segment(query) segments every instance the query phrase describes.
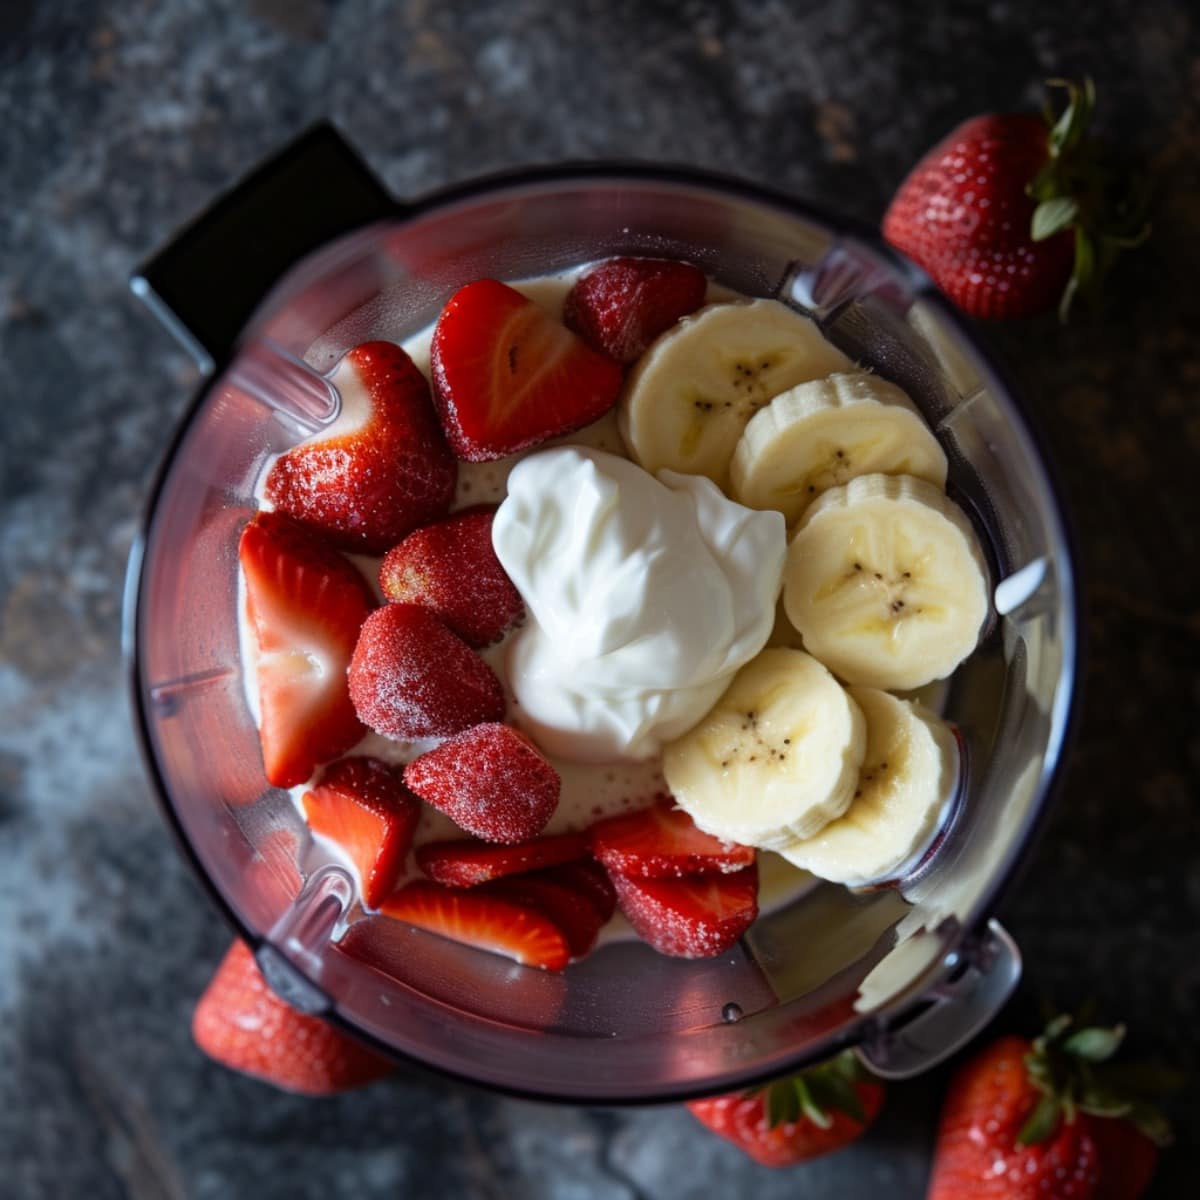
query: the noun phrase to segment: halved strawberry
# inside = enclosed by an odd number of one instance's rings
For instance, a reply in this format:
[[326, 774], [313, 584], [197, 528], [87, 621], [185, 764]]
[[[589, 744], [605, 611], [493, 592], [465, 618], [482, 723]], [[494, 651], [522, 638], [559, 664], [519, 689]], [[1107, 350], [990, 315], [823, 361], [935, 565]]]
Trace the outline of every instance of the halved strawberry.
[[451, 737], [433, 750], [411, 761], [405, 769], [405, 784], [421, 798], [449, 816], [461, 828], [487, 841], [511, 844], [525, 842], [537, 835], [556, 811], [562, 782], [556, 770], [526, 736], [501, 723], [484, 723]]
[[550, 919], [562, 932], [566, 938], [572, 958], [579, 958], [587, 954], [593, 947], [603, 922], [599, 913], [587, 896], [547, 877], [539, 871], [531, 874], [513, 875], [495, 881], [485, 886], [485, 892], [535, 909]]
[[277, 787], [289, 787], [307, 781], [316, 765], [343, 754], [365, 734], [349, 696], [346, 673], [357, 639], [374, 603], [366, 582], [348, 561], [311, 532], [279, 513], [261, 512], [243, 529], [239, 545], [239, 559], [246, 586], [246, 607], [258, 647], [255, 661], [261, 717], [260, 736], [267, 779]]
[[564, 322], [594, 348], [625, 365], [635, 361], [658, 335], [704, 304], [707, 287], [706, 275], [696, 266], [676, 260], [630, 257], [620, 257], [604, 260], [578, 279], [568, 294], [564, 307]]
[[388, 604], [372, 613], [363, 625], [349, 665], [349, 693], [359, 717], [368, 727], [385, 736], [402, 740], [446, 736], [505, 715], [504, 691], [490, 666], [428, 610], [409, 604]]
[[537, 305], [507, 285], [484, 278], [460, 288], [449, 300], [438, 319], [432, 342], [431, 363], [435, 401], [448, 442], [460, 459], [479, 461], [500, 458], [593, 422], [615, 404], [623, 379], [619, 364], [592, 349]]
[[302, 803], [311, 829], [337, 842], [349, 856], [360, 874], [363, 903], [373, 909], [393, 890], [411, 844], [421, 812], [421, 802], [403, 784], [401, 772], [378, 760], [366, 756], [342, 759], [323, 770], [311, 790], [305, 793]]
[[342, 398], [342, 411], [332, 426], [279, 457], [267, 477], [266, 496], [277, 508], [318, 530], [342, 550], [380, 555], [408, 532], [448, 512], [456, 486], [457, 464], [441, 432], [425, 378], [399, 346], [378, 340], [357, 346], [344, 357], [333, 378]]
[[742, 869], [755, 861], [755, 848], [723, 841], [698, 829], [690, 816], [675, 806], [671, 797], [661, 797], [647, 809], [602, 820], [589, 829], [590, 851], [609, 871], [646, 878], [666, 878], [715, 872], [728, 873]]
[[389, 601], [415, 604], [429, 608], [472, 647], [482, 647], [496, 641], [523, 615], [522, 599], [497, 557], [492, 542], [492, 521], [496, 508], [489, 506], [464, 510], [412, 533], [386, 554], [380, 569], [380, 582], [383, 593]]
[[611, 875], [621, 910], [639, 935], [662, 954], [687, 958], [716, 956], [730, 948], [757, 917], [758, 872], [756, 864], [731, 874], [698, 875], [676, 879], [644, 879], [616, 874]]
[[607, 922], [615, 912], [617, 900], [615, 889], [604, 868], [592, 859], [582, 859], [546, 868], [540, 873], [546, 878], [564, 885], [586, 896], [596, 909], [603, 923]]
[[587, 853], [587, 838], [581, 834], [561, 834], [515, 845], [497, 845], [466, 839], [425, 843], [417, 849], [416, 858], [420, 869], [438, 883], [469, 888], [506, 876], [583, 858]]
[[523, 964], [557, 971], [565, 967], [569, 959], [569, 947], [563, 932], [548, 918], [534, 908], [475, 890], [460, 890], [425, 881], [415, 881], [404, 886], [384, 901], [380, 911], [385, 915], [465, 944], [512, 958]]
[[278, 998], [266, 983], [249, 948], [242, 941], [234, 941], [196, 1007], [191, 1029], [197, 1046], [215, 1060], [232, 1069], [262, 1079], [285, 1090], [311, 1095], [329, 1095], [365, 1084], [392, 1072], [394, 1065], [316, 1017], [300, 1013]]

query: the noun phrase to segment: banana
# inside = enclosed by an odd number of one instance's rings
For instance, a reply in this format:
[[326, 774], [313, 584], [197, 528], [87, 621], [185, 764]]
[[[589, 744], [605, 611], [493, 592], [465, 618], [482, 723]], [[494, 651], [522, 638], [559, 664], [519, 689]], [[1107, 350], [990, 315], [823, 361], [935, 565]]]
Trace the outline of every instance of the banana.
[[974, 650], [989, 609], [988, 570], [969, 519], [931, 483], [910, 477], [875, 474], [861, 477], [824, 493], [805, 513], [790, 544], [784, 576], [784, 608], [808, 651], [848, 684], [910, 691], [947, 675]]
[[621, 433], [633, 459], [652, 474], [665, 467], [681, 473], [706, 475], [728, 493], [730, 458], [750, 417], [778, 394], [801, 383], [853, 367], [849, 359], [826, 340], [814, 323], [776, 300], [712, 304], [683, 319], [650, 347], [631, 372], [620, 400], [618, 415]]
[[816, 834], [779, 850], [788, 861], [828, 881], [856, 886], [888, 879], [923, 854], [945, 819], [958, 784], [960, 755], [954, 735], [946, 724], [921, 705], [872, 688], [848, 689], [867, 721], [867, 748], [856, 789], [848, 809]]
[[751, 508], [780, 510], [790, 527], [822, 492], [865, 474], [904, 474], [924, 479], [942, 489], [946, 485], [947, 456], [909, 397], [894, 384], [866, 372], [841, 373], [799, 385], [779, 395], [750, 419], [736, 447], [730, 469], [732, 498]]
[[856, 704], [823, 666], [802, 650], [766, 649], [743, 667], [706, 717], [664, 750], [663, 772], [670, 793], [701, 829], [722, 839], [774, 849], [810, 836], [845, 811], [853, 795], [866, 745], [866, 723]]

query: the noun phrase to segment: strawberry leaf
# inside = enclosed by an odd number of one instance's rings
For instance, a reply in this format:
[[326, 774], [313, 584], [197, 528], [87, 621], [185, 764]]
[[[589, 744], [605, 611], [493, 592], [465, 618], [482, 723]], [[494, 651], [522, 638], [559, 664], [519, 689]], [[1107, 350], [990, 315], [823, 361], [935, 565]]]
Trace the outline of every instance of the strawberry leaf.
[[1031, 236], [1034, 242], [1043, 241], [1069, 228], [1076, 220], [1080, 212], [1078, 203], [1070, 197], [1058, 196], [1042, 200], [1034, 210], [1031, 225]]
[[1125, 1026], [1119, 1025], [1111, 1029], [1107, 1029], [1095, 1027], [1080, 1029], [1067, 1038], [1062, 1047], [1065, 1052], [1092, 1063], [1101, 1063], [1112, 1057], [1119, 1048], [1125, 1034]]
[[1046, 1141], [1054, 1132], [1061, 1118], [1062, 1112], [1060, 1101], [1054, 1095], [1043, 1095], [1018, 1135], [1018, 1144], [1025, 1146], [1033, 1145]]

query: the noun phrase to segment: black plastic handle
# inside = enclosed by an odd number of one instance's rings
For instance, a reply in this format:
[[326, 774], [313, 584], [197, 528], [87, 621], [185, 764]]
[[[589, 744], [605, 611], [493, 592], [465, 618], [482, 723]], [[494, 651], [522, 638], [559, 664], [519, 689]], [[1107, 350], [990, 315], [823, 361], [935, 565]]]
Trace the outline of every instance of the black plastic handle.
[[370, 222], [397, 215], [400, 206], [332, 124], [321, 121], [237, 183], [180, 232], [130, 278], [131, 289], [190, 352], [206, 374], [226, 360], [252, 312], [274, 284], [302, 257], [334, 238]]

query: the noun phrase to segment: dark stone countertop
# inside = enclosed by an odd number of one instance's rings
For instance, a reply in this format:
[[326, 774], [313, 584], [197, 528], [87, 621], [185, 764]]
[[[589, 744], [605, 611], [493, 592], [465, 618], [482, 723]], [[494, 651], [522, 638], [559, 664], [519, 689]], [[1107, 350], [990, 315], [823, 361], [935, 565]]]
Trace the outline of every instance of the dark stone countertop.
[[[313, 119], [331, 115], [400, 196], [499, 167], [569, 157], [629, 156], [718, 167], [875, 221], [909, 164], [955, 122], [976, 111], [1036, 104], [1042, 77], [1090, 71], [1099, 83], [1102, 121], [1131, 156], [1151, 163], [1158, 183], [1153, 241], [1118, 274], [1108, 310], [1060, 330], [1052, 319], [985, 331], [1026, 389], [1063, 474], [1079, 530], [1091, 653], [1081, 731], [1057, 812], [1023, 883], [1002, 912], [1026, 954], [1026, 981], [1001, 1026], [1031, 1018], [1043, 993], [1069, 1004], [1089, 995], [1131, 1024], [1133, 1048], [1195, 1068], [1200, 1007], [1200, 601], [1198, 597], [1200, 404], [1200, 32], [1195, 7], [1158, 0], [1100, 0], [1092, 5], [812, 3], [453, 3], [130, 0], [54, 5], [15, 0], [0, 11], [0, 379], [0, 493], [0, 1195], [32, 1198], [368, 1196], [577, 1197], [921, 1197], [946, 1068], [896, 1089], [876, 1130], [854, 1150], [795, 1172], [768, 1172], [700, 1129], [681, 1107], [595, 1112], [513, 1101], [414, 1073], [334, 1101], [292, 1099], [208, 1064], [189, 1043], [189, 1011], [229, 937], [171, 844], [142, 774], [128, 723], [117, 637], [122, 575], [146, 482], [197, 376], [186, 358], [127, 297], [129, 269], [239, 174]], [[1195, 1091], [1173, 1104], [1183, 1144], [1165, 1159], [1152, 1197], [1196, 1194], [1187, 1148], [1200, 1138]]]

